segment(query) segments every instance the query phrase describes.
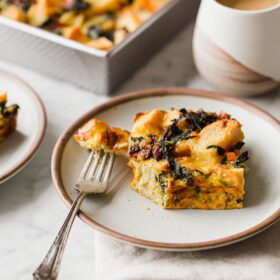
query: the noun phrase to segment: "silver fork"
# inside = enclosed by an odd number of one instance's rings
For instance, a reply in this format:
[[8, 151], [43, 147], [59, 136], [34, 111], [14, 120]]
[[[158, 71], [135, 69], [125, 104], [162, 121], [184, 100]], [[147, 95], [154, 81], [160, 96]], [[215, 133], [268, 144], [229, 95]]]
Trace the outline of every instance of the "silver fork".
[[57, 279], [60, 266], [66, 243], [74, 220], [77, 213], [82, 202], [87, 195], [95, 193], [103, 193], [106, 189], [108, 185], [114, 161], [114, 153], [105, 153], [102, 151], [91, 151], [79, 177], [76, 183], [75, 188], [79, 193], [74, 201], [66, 219], [47, 254], [42, 262], [33, 274], [34, 280], [53, 280]]

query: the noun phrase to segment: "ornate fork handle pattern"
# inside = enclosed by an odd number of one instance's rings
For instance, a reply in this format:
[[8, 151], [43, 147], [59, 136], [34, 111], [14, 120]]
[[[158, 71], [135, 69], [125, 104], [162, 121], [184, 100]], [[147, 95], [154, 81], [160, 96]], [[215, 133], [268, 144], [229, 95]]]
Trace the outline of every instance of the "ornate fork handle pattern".
[[61, 228], [52, 245], [44, 259], [37, 269], [33, 274], [34, 280], [53, 280], [57, 279], [58, 272], [64, 251], [65, 247], [70, 231], [76, 215], [82, 202], [88, 193], [80, 192], [79, 193], [72, 205], [70, 210]]

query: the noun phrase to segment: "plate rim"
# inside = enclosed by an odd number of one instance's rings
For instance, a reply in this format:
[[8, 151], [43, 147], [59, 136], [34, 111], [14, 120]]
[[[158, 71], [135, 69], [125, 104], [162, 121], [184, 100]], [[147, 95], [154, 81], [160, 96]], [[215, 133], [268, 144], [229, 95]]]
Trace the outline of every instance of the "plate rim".
[[21, 78], [14, 74], [0, 68], [0, 76], [3, 76], [13, 81], [13, 82], [26, 89], [26, 92], [31, 98], [33, 100], [38, 112], [39, 118], [39, 123], [40, 125], [39, 130], [33, 142], [31, 147], [26, 151], [24, 155], [16, 164], [1, 175], [0, 176], [0, 184], [2, 184], [13, 176], [28, 164], [37, 151], [44, 137], [46, 131], [47, 123], [47, 117], [45, 108], [43, 103], [41, 99], [34, 89], [26, 82]]
[[[240, 106], [260, 116], [268, 121], [280, 131], [280, 121], [275, 117], [269, 113], [248, 101], [216, 92], [185, 87], [160, 87], [135, 91], [112, 98], [95, 107], [84, 114], [71, 124], [61, 135], [57, 141], [53, 151], [51, 163], [51, 172], [55, 187], [58, 193], [66, 205], [70, 207], [73, 202], [64, 187], [61, 176], [61, 160], [65, 146], [70, 138], [77, 129], [90, 118], [102, 112], [115, 106], [135, 100], [140, 99], [161, 96], [191, 96], [195, 97], [208, 98]], [[79, 218], [97, 230], [120, 240], [142, 247], [146, 247], [163, 250], [184, 251], [201, 250], [225, 246], [248, 238], [264, 230], [280, 220], [280, 207], [275, 212], [259, 223], [248, 229], [232, 235], [212, 240], [200, 242], [184, 243], [173, 243], [150, 241], [127, 235], [111, 229], [99, 223], [81, 211], [78, 214]]]

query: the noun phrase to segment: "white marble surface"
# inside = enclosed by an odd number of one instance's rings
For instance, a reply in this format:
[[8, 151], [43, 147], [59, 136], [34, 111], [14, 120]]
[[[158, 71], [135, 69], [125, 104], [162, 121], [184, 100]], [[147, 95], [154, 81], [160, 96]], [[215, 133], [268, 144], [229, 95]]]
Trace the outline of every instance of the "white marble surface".
[[[18, 75], [30, 83], [39, 94], [45, 104], [48, 116], [48, 126], [45, 139], [38, 153], [29, 165], [17, 175], [0, 186], [0, 280], [20, 280], [31, 279], [31, 274], [42, 259], [50, 245], [67, 213], [67, 209], [58, 196], [53, 186], [50, 171], [50, 160], [54, 144], [61, 132], [74, 120], [83, 113], [106, 99], [105, 97], [98, 97], [93, 94], [63, 83], [55, 81], [23, 68], [1, 61], [0, 68], [8, 70]], [[208, 89], [212, 88], [198, 76], [194, 67], [191, 52], [191, 40], [192, 26], [188, 28], [151, 60], [125, 85], [117, 92], [119, 93], [141, 88], [170, 85], [175, 86], [189, 86]], [[85, 280], [94, 278], [94, 231], [89, 227], [77, 219], [72, 230], [63, 261], [60, 279], [74, 280], [79, 279]], [[278, 119], [280, 115], [280, 95], [278, 90], [265, 96], [250, 99], [255, 103], [274, 114]], [[278, 224], [270, 230], [280, 230]]]

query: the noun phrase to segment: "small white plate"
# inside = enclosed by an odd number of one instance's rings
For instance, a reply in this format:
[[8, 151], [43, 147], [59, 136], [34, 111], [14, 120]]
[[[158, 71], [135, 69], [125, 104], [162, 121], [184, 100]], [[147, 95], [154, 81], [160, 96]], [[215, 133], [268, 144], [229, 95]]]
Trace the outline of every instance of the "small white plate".
[[58, 141], [55, 148], [52, 161], [52, 173], [55, 184], [59, 193], [69, 207], [77, 193], [72, 189], [88, 154], [89, 153], [73, 141], [72, 135], [84, 122], [93, 117], [97, 117], [112, 125], [130, 130], [135, 113], [156, 108], [166, 109], [171, 107], [180, 108], [184, 107], [194, 109], [203, 108], [208, 111], [224, 111], [229, 113], [243, 124], [243, 128], [245, 135], [245, 149], [249, 151], [251, 158], [249, 162], [250, 172], [246, 179], [246, 197], [243, 209], [227, 210], [166, 210], [130, 189], [129, 184], [131, 177], [125, 159], [118, 159], [114, 166], [111, 186], [106, 194], [92, 196], [86, 199], [82, 205], [80, 217], [95, 228], [114, 237], [140, 246], [168, 250], [197, 250], [227, 245], [247, 238], [267, 228], [280, 218], [280, 174], [279, 170], [280, 162], [280, 124], [278, 120], [250, 103], [234, 98], [200, 90], [171, 88], [146, 90], [112, 99], [84, 115], [65, 131]]
[[0, 183], [2, 183], [14, 175], [26, 165], [31, 159], [34, 154], [37, 150], [43, 138], [46, 127], [46, 116], [44, 107], [38, 96], [30, 86], [17, 77], [4, 71], [0, 70], [0, 91], [6, 91], [8, 94], [8, 104], [18, 104], [20, 107], [18, 114], [17, 130], [7, 137], [4, 141], [0, 143]]

